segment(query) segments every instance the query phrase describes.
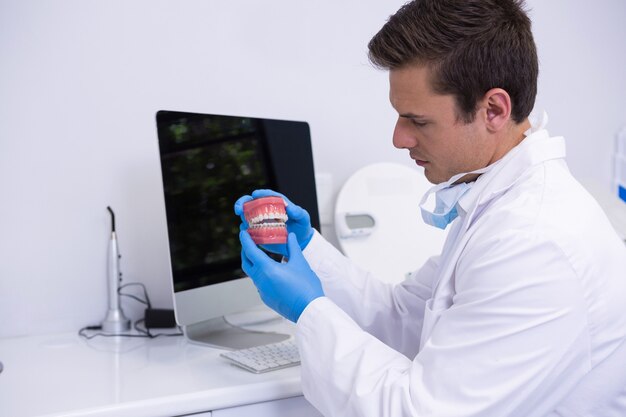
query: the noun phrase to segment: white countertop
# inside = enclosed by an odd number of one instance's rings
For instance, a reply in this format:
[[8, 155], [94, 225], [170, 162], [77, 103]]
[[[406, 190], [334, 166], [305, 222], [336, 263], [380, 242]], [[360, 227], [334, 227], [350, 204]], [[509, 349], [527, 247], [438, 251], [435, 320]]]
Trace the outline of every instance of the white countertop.
[[218, 356], [221, 350], [189, 343], [184, 337], [134, 338], [115, 338], [99, 337], [89, 340], [80, 337], [75, 333], [0, 339], [0, 360], [5, 368], [0, 374], [0, 416], [22, 417], [29, 416], [134, 416], [169, 416], [201, 412], [301, 395], [299, 366], [262, 374], [255, 374], [236, 368]]

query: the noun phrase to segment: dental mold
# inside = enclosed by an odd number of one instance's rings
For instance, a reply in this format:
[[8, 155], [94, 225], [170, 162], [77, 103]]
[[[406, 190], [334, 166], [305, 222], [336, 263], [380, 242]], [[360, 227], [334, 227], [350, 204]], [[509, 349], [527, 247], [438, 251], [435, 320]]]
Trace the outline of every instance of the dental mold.
[[248, 232], [253, 240], [257, 244], [283, 244], [287, 242], [287, 232], [286, 225], [287, 217], [284, 200], [280, 197], [262, 197], [244, 203], [243, 208], [244, 216], [249, 225]]

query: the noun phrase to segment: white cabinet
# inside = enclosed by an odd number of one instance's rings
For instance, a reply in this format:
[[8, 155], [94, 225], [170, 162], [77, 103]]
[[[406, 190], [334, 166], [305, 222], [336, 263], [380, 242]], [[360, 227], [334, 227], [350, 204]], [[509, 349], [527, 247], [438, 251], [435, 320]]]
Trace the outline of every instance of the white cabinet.
[[[303, 396], [298, 396], [279, 400], [270, 401], [212, 411], [212, 417], [248, 417], [252, 416], [257, 417], [323, 417]], [[205, 413], [200, 415], [204, 417]]]

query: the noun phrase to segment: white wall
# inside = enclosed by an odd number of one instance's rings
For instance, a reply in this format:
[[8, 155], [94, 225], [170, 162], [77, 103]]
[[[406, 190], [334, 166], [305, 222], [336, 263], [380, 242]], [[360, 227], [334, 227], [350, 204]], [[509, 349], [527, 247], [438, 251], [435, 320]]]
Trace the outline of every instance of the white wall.
[[[116, 212], [125, 281], [145, 282], [156, 307], [171, 307], [165, 226], [154, 115], [160, 109], [304, 120], [311, 124], [316, 171], [333, 174], [336, 191], [353, 171], [371, 162], [394, 161], [412, 166], [405, 153], [390, 146], [394, 114], [387, 101], [387, 75], [367, 65], [366, 42], [404, 1], [357, 0], [302, 2], [283, 0], [189, 0], [182, 2], [157, 0], [63, 1], [0, 0], [0, 189], [3, 197], [0, 206], [0, 336], [74, 330], [101, 321], [106, 309], [105, 275], [109, 218], [105, 208], [110, 204]], [[609, 185], [613, 135], [625, 123], [626, 63], [626, 1], [612, 0], [595, 1], [530, 1], [542, 67], [538, 104], [549, 110], [551, 132], [567, 136], [570, 163], [574, 174]], [[140, 305], [125, 298], [124, 308], [134, 320], [140, 316]]]
[[532, 8], [531, 17], [540, 60], [539, 92], [536, 107], [546, 108], [550, 117], [549, 129], [553, 134], [564, 135], [567, 141], [568, 162], [574, 175], [580, 179], [598, 182], [609, 189], [612, 176], [612, 157], [616, 135], [620, 128], [626, 125], [626, 2], [622, 0], [604, 0], [593, 2], [578, 0], [534, 0], [528, 2]]

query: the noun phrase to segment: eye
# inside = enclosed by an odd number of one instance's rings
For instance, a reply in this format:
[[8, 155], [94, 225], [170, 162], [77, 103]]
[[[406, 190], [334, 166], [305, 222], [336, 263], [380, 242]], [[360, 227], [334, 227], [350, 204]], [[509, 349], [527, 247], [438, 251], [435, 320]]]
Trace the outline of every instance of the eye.
[[417, 127], [423, 127], [427, 125], [427, 122], [416, 120], [414, 119], [410, 119], [412, 124]]

